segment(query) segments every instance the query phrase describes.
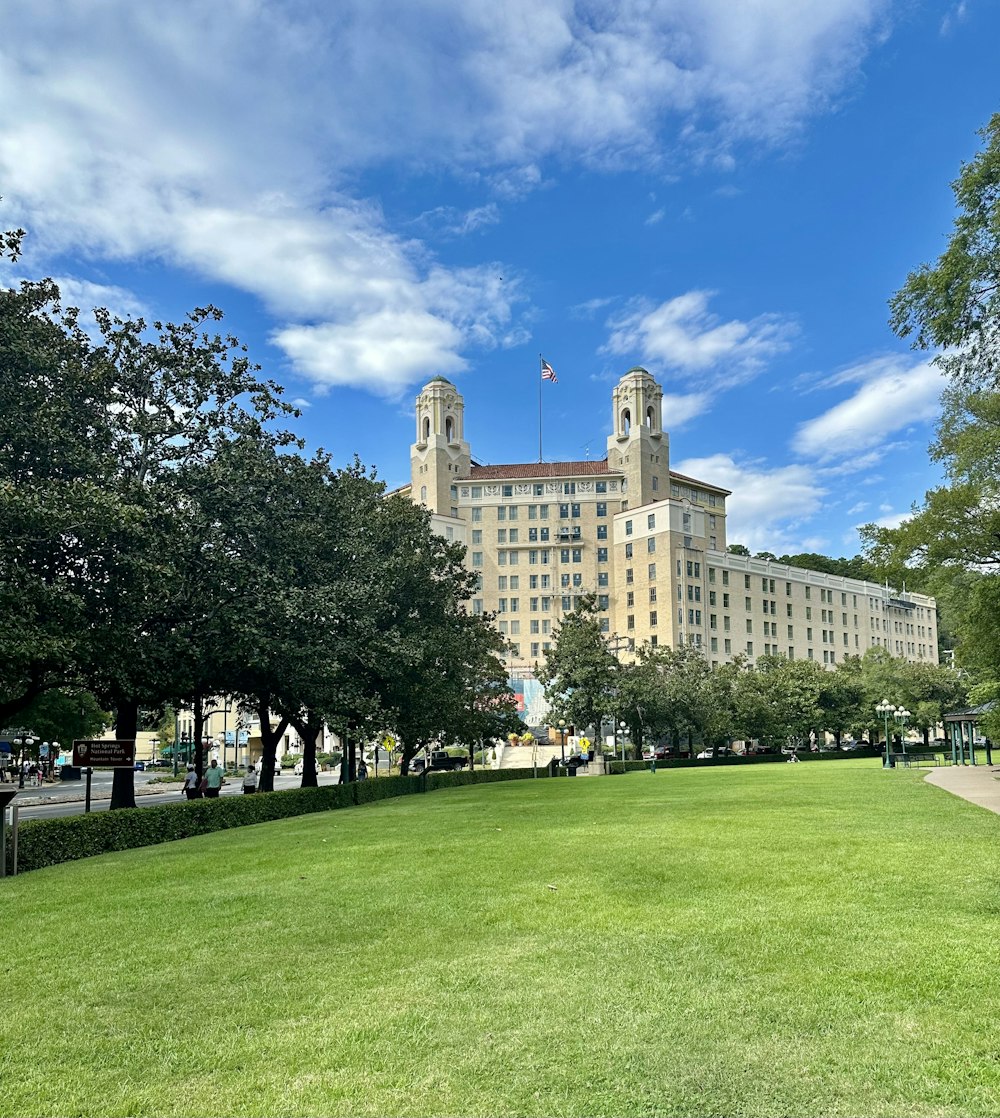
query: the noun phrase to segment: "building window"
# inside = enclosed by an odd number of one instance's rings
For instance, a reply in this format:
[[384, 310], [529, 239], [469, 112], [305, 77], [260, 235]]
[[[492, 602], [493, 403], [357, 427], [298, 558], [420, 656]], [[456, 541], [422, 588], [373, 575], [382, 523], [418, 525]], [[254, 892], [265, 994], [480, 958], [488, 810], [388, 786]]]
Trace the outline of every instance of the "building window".
[[631, 559], [633, 556], [633, 544], [629, 542], [625, 544], [625, 550], [624, 554], [626, 559]]
[[471, 534], [471, 541], [473, 545], [480, 545], [482, 542], [482, 530], [474, 529]]
[[608, 537], [608, 528], [606, 524], [597, 525], [597, 540], [606, 540]]
[[628, 630], [634, 630], [635, 626], [635, 622], [634, 615], [627, 615], [626, 626]]
[[634, 592], [630, 591], [631, 592], [627, 592], [626, 599], [626, 605], [628, 609], [634, 607]]
[[649, 537], [647, 540], [647, 553], [655, 553], [656, 549], [656, 541], [655, 537]]
[[625, 521], [625, 535], [632, 535], [633, 528], [633, 524], [632, 520]]
[[569, 519], [569, 504], [559, 504], [559, 519]]
[[576, 548], [572, 550], [572, 563], [582, 563], [582, 549]]
[[480, 523], [482, 520], [482, 511], [481, 507], [474, 507], [471, 511], [472, 514], [471, 519], [473, 523]]
[[480, 551], [472, 551], [472, 567], [483, 567], [483, 553]]
[[631, 585], [634, 580], [634, 574], [632, 568], [626, 568], [626, 584]]
[[472, 605], [473, 607], [473, 615], [481, 615], [483, 612], [483, 599], [473, 599]]
[[655, 586], [649, 588], [649, 601], [654, 604], [657, 600], [657, 589]]
[[597, 581], [597, 585], [601, 588], [609, 586], [609, 576], [607, 571], [598, 572]]
[[746, 644], [746, 651], [748, 655], [753, 656], [753, 642], [749, 640]]
[[656, 564], [651, 562], [648, 566], [648, 579], [651, 581], [656, 579]]
[[657, 611], [650, 611], [649, 617], [649, 621], [650, 627], [657, 627]]
[[651, 530], [655, 528], [655, 514], [648, 514], [647, 519], [647, 528]]
[[751, 576], [747, 573], [744, 577], [744, 585], [746, 589], [749, 589], [751, 585]]
[[596, 517], [602, 518], [607, 516], [607, 502], [597, 502], [596, 507]]
[[722, 570], [722, 583], [725, 587], [729, 585], [729, 574], [728, 570]]
[[518, 529], [512, 527], [509, 531], [509, 543], [515, 543], [519, 542], [518, 535]]
[[604, 547], [605, 548], [597, 548], [597, 560], [599, 563], [608, 562], [608, 548]]

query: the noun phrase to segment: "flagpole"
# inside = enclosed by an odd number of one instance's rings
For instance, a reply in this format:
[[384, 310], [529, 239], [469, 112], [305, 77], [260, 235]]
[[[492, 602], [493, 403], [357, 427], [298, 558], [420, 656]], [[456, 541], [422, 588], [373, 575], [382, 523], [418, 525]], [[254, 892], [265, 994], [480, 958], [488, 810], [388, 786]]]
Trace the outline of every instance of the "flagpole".
[[543, 358], [540, 352], [539, 357], [538, 390], [539, 396], [539, 447], [538, 460], [540, 464], [542, 460], [542, 366]]

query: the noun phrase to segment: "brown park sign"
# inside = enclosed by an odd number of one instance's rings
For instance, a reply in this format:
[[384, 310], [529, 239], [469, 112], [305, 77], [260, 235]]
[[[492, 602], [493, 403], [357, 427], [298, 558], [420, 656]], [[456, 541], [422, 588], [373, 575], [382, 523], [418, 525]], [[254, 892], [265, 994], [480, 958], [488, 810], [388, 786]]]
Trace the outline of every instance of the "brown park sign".
[[134, 766], [135, 740], [74, 740], [73, 745], [73, 766], [88, 768], [114, 768], [123, 767], [130, 768]]

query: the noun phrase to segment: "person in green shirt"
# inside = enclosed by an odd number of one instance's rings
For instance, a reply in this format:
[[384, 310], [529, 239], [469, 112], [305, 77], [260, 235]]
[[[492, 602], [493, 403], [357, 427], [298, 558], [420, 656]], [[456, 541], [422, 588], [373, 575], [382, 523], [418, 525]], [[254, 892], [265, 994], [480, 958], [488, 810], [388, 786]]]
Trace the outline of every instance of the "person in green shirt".
[[224, 778], [223, 770], [218, 765], [217, 760], [212, 759], [210, 766], [205, 774], [206, 788], [205, 794], [207, 798], [218, 798]]

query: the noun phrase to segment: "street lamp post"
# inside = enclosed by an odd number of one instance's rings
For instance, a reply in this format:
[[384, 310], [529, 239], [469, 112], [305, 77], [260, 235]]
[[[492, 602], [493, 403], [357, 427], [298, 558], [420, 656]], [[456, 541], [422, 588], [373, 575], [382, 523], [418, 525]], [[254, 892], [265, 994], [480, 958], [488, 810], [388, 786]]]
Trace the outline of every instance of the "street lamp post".
[[560, 741], [561, 749], [561, 761], [563, 766], [565, 766], [565, 750], [566, 728], [566, 723], [564, 719], [560, 719], [559, 722]]
[[901, 747], [905, 766], [906, 762], [906, 751], [904, 733], [908, 721], [912, 713], [900, 706], [895, 710], [894, 717], [900, 728], [900, 733]]
[[12, 737], [12, 744], [18, 747], [19, 765], [19, 789], [24, 789], [24, 769], [25, 751], [30, 749], [34, 744], [36, 739], [30, 732], [24, 731], [20, 731]]
[[890, 742], [888, 725], [890, 716], [895, 717], [896, 711], [896, 707], [884, 698], [875, 708], [876, 713], [883, 718], [885, 735], [885, 755], [883, 768], [893, 768], [890, 753]]
[[624, 766], [625, 760], [625, 732], [627, 728], [627, 723], [623, 720], [618, 723], [621, 733], [621, 760]]

